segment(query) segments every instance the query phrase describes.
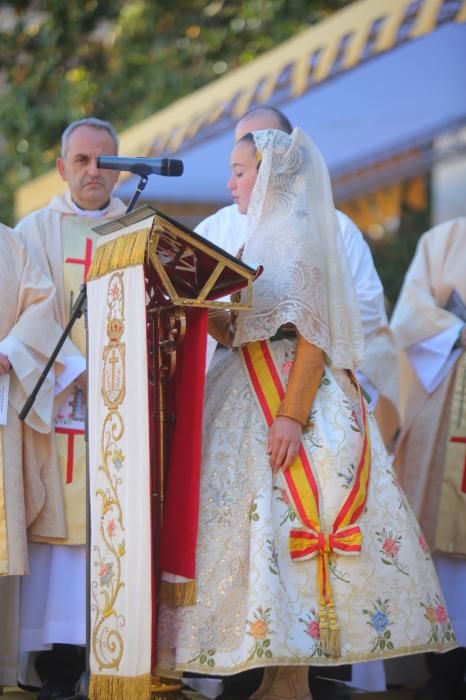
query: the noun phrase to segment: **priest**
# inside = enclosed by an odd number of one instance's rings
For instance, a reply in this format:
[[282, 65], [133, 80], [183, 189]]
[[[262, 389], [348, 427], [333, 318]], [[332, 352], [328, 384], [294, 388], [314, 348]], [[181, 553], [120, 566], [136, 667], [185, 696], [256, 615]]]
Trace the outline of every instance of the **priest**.
[[403, 356], [402, 383], [406, 396], [403, 427], [396, 453], [396, 464], [401, 484], [422, 527], [426, 540], [426, 557], [432, 550], [442, 587], [459, 643], [462, 648], [438, 656], [428, 655], [428, 661], [436, 698], [463, 698], [466, 667], [466, 605], [463, 592], [466, 585], [466, 276], [466, 217], [438, 225], [422, 236], [404, 282], [391, 322], [392, 329]]
[[54, 370], [61, 371], [65, 366], [58, 361], [47, 377], [25, 422], [20, 421], [18, 414], [39, 378], [60, 336], [60, 329], [54, 321], [54, 290], [51, 283], [33, 263], [21, 238], [10, 229], [0, 224], [0, 277], [2, 285], [2, 303], [0, 307], [0, 685], [16, 685], [18, 672], [17, 666], [19, 630], [19, 579], [29, 573], [27, 538], [28, 531], [42, 537], [64, 537], [66, 532], [63, 498], [59, 471], [50, 434], [54, 401]]
[[[61, 468], [66, 514], [66, 534], [64, 538], [36, 537], [30, 548], [31, 567], [36, 585], [32, 588], [26, 583], [22, 588], [22, 604], [21, 644], [23, 652], [55, 647], [41, 656], [36, 664], [43, 683], [40, 700], [70, 696], [76, 681], [84, 667], [84, 651], [75, 647], [85, 644], [85, 494], [86, 472], [84, 429], [85, 401], [85, 381], [75, 382], [61, 405], [53, 430]], [[118, 172], [98, 169], [96, 158], [101, 155], [117, 155], [118, 141], [113, 125], [91, 117], [71, 123], [63, 133], [61, 154], [57, 161], [57, 170], [68, 187], [63, 195], [54, 197], [47, 206], [30, 214], [16, 225], [31, 247], [36, 265], [51, 275], [56, 291], [55, 318], [62, 327], [68, 322], [70, 311], [87, 276], [97, 235], [91, 227], [124, 214], [126, 208], [123, 202], [111, 195], [118, 177]], [[86, 344], [83, 319], [74, 324], [71, 337], [77, 352], [69, 366], [76, 375], [85, 368]]]

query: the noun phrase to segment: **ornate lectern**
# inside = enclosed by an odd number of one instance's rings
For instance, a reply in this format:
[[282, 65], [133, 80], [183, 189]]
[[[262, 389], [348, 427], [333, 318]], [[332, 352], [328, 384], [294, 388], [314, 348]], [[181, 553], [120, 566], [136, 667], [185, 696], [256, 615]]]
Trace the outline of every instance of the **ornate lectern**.
[[102, 236], [88, 278], [89, 455], [90, 503], [90, 700], [146, 700], [154, 691], [160, 696], [178, 688], [153, 677], [157, 621], [157, 602], [162, 594], [185, 605], [194, 600], [194, 564], [198, 500], [197, 495], [201, 448], [201, 428], [208, 307], [246, 308], [238, 303], [220, 300], [246, 286], [248, 302], [252, 299], [252, 282], [259, 273], [148, 205], [95, 229]]

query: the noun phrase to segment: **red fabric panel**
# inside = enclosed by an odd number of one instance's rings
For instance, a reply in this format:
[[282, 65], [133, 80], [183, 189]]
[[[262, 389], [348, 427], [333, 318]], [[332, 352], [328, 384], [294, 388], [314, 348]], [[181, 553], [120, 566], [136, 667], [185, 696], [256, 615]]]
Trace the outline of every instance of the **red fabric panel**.
[[175, 391], [176, 401], [176, 421], [172, 436], [161, 539], [160, 561], [162, 570], [191, 579], [195, 579], [195, 559], [198, 523], [200, 470], [202, 442], [202, 423], [205, 377], [206, 348], [208, 315], [207, 309], [197, 309], [185, 308], [187, 319], [185, 340], [177, 352], [176, 385]]

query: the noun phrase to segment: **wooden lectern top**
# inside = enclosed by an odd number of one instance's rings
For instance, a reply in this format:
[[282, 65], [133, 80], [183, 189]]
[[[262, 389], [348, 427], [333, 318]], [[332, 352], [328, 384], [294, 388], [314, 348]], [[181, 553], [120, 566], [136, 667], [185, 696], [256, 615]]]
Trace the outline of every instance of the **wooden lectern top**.
[[[252, 300], [252, 283], [262, 271], [261, 267], [254, 269], [181, 224], [149, 205], [144, 205], [136, 210], [95, 228], [94, 232], [112, 239], [107, 243], [103, 242], [97, 249], [89, 280], [119, 267], [137, 264], [148, 263], [155, 273], [158, 300], [158, 304], [214, 308], [223, 307], [238, 309], [250, 308]], [[246, 301], [231, 301], [223, 298], [244, 288], [247, 289]], [[117, 239], [119, 254], [115, 253]], [[109, 236], [117, 232], [118, 236]]]

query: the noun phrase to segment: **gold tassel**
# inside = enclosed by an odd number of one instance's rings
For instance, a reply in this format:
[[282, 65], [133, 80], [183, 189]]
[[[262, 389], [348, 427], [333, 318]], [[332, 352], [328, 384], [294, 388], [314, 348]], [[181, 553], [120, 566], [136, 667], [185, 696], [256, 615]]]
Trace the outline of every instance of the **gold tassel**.
[[92, 280], [96, 279], [116, 270], [144, 263], [150, 231], [150, 228], [143, 229], [121, 236], [99, 246], [95, 251], [87, 280]]
[[90, 682], [89, 695], [89, 700], [150, 700], [151, 696], [151, 673], [138, 676], [130, 676], [91, 674]]
[[330, 628], [329, 632], [328, 649], [326, 654], [328, 657], [337, 658], [341, 656], [341, 638], [339, 626], [334, 628]]
[[321, 604], [320, 607], [320, 619], [324, 621], [320, 623], [320, 637], [323, 654], [328, 657], [335, 658], [341, 656], [341, 640], [340, 629], [337, 623], [337, 620], [333, 602], [329, 602], [326, 606]]
[[196, 601], [196, 587], [194, 579], [190, 581], [172, 582], [162, 580], [160, 584], [160, 602], [165, 604], [170, 607], [185, 607], [194, 605]]
[[320, 640], [323, 653], [327, 656], [327, 650], [329, 647], [329, 634], [330, 630], [328, 617], [327, 610], [325, 604], [321, 602], [319, 608], [319, 622]]

